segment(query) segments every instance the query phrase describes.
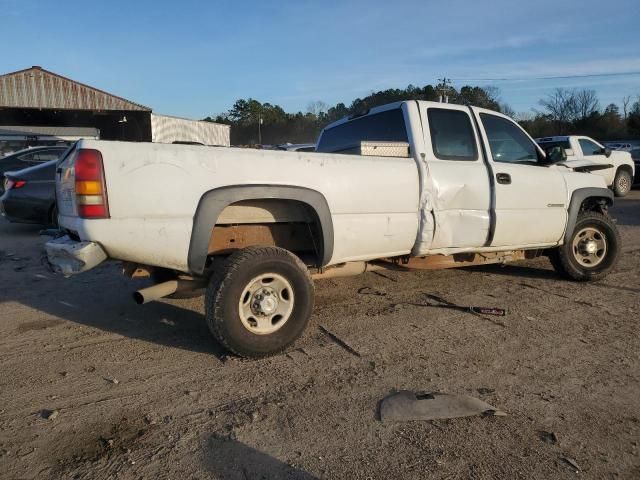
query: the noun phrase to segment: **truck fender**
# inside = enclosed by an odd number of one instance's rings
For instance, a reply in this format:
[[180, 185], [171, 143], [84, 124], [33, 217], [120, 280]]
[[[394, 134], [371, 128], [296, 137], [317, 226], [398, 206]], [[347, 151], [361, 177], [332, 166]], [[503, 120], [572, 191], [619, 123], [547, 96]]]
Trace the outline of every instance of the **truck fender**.
[[333, 255], [334, 241], [333, 223], [329, 207], [325, 198], [322, 194], [314, 190], [302, 187], [281, 185], [236, 185], [217, 188], [204, 193], [200, 200], [194, 216], [193, 225], [188, 255], [188, 265], [191, 272], [197, 275], [202, 275], [206, 264], [208, 252], [208, 246], [212, 231], [222, 211], [228, 206], [239, 201], [269, 199], [294, 200], [307, 204], [315, 213], [322, 229], [323, 243], [321, 251], [321, 266], [327, 265]]
[[564, 242], [568, 241], [573, 232], [577, 219], [577, 217], [585, 200], [590, 199], [604, 201], [607, 206], [612, 206], [614, 195], [612, 191], [607, 188], [588, 187], [584, 188], [576, 189], [572, 194], [568, 210], [567, 224], [564, 237]]

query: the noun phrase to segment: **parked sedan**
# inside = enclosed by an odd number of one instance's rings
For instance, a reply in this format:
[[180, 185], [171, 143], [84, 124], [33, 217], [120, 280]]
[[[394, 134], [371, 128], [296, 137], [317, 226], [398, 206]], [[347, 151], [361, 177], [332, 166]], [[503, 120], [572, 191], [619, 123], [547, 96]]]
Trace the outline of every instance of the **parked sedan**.
[[640, 183], [640, 147], [631, 150], [631, 155], [635, 165], [635, 173], [634, 184], [636, 184]]
[[3, 177], [5, 172], [21, 170], [32, 166], [41, 164], [45, 162], [58, 159], [68, 148], [68, 146], [44, 146], [30, 148], [16, 152], [7, 156], [0, 158], [0, 196], [4, 192]]
[[30, 223], [46, 225], [57, 225], [57, 213], [55, 205], [55, 176], [57, 160], [53, 160], [45, 163], [18, 171], [5, 173], [5, 192], [0, 198], [0, 213], [11, 222], [22, 223]]

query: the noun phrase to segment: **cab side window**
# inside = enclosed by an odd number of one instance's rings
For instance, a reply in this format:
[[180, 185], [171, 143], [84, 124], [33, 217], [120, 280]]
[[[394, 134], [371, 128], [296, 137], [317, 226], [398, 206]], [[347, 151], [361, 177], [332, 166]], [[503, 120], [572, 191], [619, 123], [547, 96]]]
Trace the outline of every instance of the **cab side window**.
[[578, 139], [579, 143], [583, 153], [585, 156], [598, 155], [602, 153], [602, 148], [598, 145], [590, 140], [584, 139]]
[[435, 157], [442, 160], [471, 161], [477, 160], [478, 156], [475, 137], [469, 115], [464, 111], [436, 108], [429, 108], [427, 112], [432, 146]]
[[516, 125], [512, 122], [504, 118], [493, 115], [481, 113], [480, 115], [489, 143], [493, 160], [497, 162], [532, 164], [538, 164], [540, 160], [538, 156], [538, 151], [535, 145], [523, 131]]

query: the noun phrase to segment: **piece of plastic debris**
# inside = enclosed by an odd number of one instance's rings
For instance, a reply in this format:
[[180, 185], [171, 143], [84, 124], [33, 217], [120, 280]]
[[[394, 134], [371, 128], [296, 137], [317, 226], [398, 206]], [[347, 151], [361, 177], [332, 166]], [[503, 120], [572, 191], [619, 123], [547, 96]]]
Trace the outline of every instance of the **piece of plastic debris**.
[[546, 443], [552, 444], [556, 444], [558, 441], [556, 434], [554, 432], [550, 432], [542, 430], [538, 432], [538, 435], [541, 440]]
[[42, 410], [41, 412], [41, 416], [46, 419], [49, 420], [54, 420], [59, 415], [59, 411], [57, 410]]
[[481, 400], [469, 396], [443, 393], [438, 392], [419, 394], [407, 390], [394, 393], [384, 398], [380, 405], [380, 420], [385, 421], [402, 421], [443, 419], [464, 417], [477, 415], [490, 416], [505, 416], [506, 413]]
[[358, 294], [367, 295], [382, 296], [386, 296], [387, 294], [374, 289], [368, 286], [364, 286], [364, 287], [359, 288], [357, 292]]
[[485, 395], [490, 394], [495, 392], [495, 389], [488, 388], [484, 387], [481, 387], [477, 389], [477, 392], [481, 395]]
[[561, 460], [566, 464], [574, 469], [577, 474], [580, 470], [579, 466], [575, 460], [571, 458], [562, 456], [564, 457], [560, 457], [560, 461]]

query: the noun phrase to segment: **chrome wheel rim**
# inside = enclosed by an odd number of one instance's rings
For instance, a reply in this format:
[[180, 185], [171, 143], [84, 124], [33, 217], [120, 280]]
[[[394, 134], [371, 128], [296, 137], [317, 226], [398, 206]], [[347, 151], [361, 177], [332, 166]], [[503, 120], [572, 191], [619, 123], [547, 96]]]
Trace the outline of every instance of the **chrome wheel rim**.
[[252, 333], [259, 335], [266, 335], [271, 334], [282, 328], [289, 319], [294, 308], [294, 293], [290, 282], [281, 275], [273, 273], [266, 273], [253, 278], [247, 285], [243, 291], [239, 301], [239, 316], [244, 327]]
[[629, 180], [627, 176], [623, 174], [619, 176], [618, 181], [618, 190], [623, 193], [625, 193], [629, 190], [630, 186], [629, 184]]
[[588, 227], [580, 230], [574, 237], [572, 245], [574, 257], [579, 264], [584, 267], [591, 268], [598, 266], [605, 258], [607, 251], [607, 243], [605, 235], [599, 230], [593, 227]]

